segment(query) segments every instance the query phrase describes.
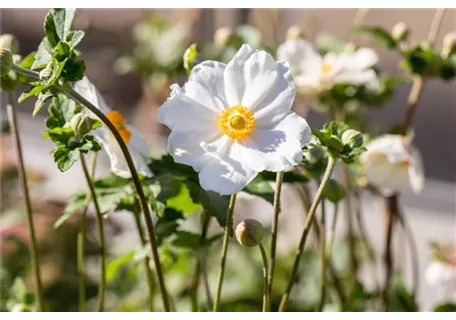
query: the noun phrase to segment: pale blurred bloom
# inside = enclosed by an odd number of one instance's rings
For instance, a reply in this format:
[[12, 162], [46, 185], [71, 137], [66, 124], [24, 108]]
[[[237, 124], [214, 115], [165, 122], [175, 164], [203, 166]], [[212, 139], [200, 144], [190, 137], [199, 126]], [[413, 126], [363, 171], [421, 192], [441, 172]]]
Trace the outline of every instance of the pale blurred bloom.
[[361, 162], [364, 167], [364, 172], [369, 183], [378, 188], [384, 195], [389, 195], [404, 187], [411, 186], [414, 192], [418, 193], [424, 188], [424, 171], [421, 157], [417, 149], [404, 137], [400, 135], [384, 135], [374, 140], [366, 145], [367, 151], [361, 155]]
[[[76, 82], [74, 86], [75, 90], [95, 106], [102, 111], [115, 126], [129, 150], [135, 166], [138, 172], [147, 176], [151, 176], [152, 174], [147, 164], [146, 159], [149, 153], [149, 150], [141, 133], [134, 127], [126, 124], [126, 121], [118, 111], [112, 110], [108, 107], [100, 93], [95, 86], [91, 83], [86, 76], [80, 81]], [[131, 174], [126, 162], [125, 158], [114, 136], [108, 128], [103, 126], [94, 130], [93, 134], [101, 143], [110, 158], [112, 172], [124, 178], [130, 178]]]
[[281, 61], [288, 61], [293, 74], [298, 91], [309, 99], [314, 99], [320, 94], [330, 89], [337, 84], [348, 84], [361, 86], [365, 86], [371, 90], [377, 90], [379, 86], [378, 78], [375, 72], [372, 68], [377, 62], [378, 58], [375, 52], [368, 48], [360, 48], [353, 52], [349, 52], [335, 53], [331, 52], [321, 56], [309, 41], [301, 39], [289, 39], [279, 46], [278, 51], [278, 59]]
[[438, 250], [437, 254], [433, 253], [439, 258], [435, 257], [428, 266], [425, 273], [425, 278], [427, 282], [430, 286], [436, 287], [443, 291], [446, 295], [456, 301], [456, 246], [447, 245], [449, 246], [440, 246], [436, 249]]
[[160, 122], [168, 126], [172, 131], [168, 141], [168, 150], [176, 162], [190, 165], [198, 172], [202, 188], [215, 191], [221, 194], [232, 194], [241, 190], [261, 171], [282, 171], [300, 163], [303, 157], [301, 148], [310, 141], [311, 132], [307, 122], [290, 110], [295, 97], [295, 86], [287, 63], [275, 62], [271, 55], [263, 51], [254, 50], [248, 45], [243, 45], [227, 65], [213, 61], [206, 61], [193, 68], [189, 80], [182, 88], [173, 84], [171, 96], [158, 110], [157, 115]]

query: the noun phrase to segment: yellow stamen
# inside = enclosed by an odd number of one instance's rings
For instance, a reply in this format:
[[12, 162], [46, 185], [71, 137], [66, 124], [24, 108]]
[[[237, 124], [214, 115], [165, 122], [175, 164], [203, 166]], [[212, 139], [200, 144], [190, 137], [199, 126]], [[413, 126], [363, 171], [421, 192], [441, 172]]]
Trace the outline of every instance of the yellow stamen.
[[410, 161], [405, 159], [406, 160], [402, 160], [400, 163], [401, 166], [407, 167], [411, 164]]
[[329, 72], [333, 69], [333, 66], [330, 64], [326, 63], [322, 63], [321, 70], [322, 68], [322, 73], [325, 74]]
[[113, 110], [115, 111], [110, 111], [106, 113], [107, 118], [110, 120], [118, 131], [122, 138], [125, 143], [128, 143], [132, 135], [131, 131], [127, 128], [126, 124], [126, 120], [123, 117], [119, 111]]
[[238, 140], [243, 138], [249, 135], [255, 126], [255, 118], [252, 112], [249, 111], [246, 107], [240, 106], [234, 106], [227, 109], [223, 110], [219, 118], [218, 124], [222, 132], [232, 139]]

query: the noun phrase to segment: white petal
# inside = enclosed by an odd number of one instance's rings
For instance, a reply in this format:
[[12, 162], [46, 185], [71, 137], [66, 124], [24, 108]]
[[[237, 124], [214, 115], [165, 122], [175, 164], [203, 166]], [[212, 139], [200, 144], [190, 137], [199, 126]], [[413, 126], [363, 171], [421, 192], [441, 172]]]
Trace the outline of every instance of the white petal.
[[419, 193], [424, 187], [425, 176], [424, 173], [424, 168], [421, 156], [419, 152], [416, 148], [412, 147], [411, 162], [408, 172], [409, 174], [410, 183], [412, 188], [415, 193]]
[[[124, 156], [117, 142], [111, 133], [107, 129], [103, 137], [100, 137], [104, 148], [110, 159], [111, 165], [111, 171], [117, 175], [124, 178], [131, 178], [131, 174]], [[149, 168], [145, 160], [142, 155], [135, 151], [131, 148], [129, 148], [130, 153], [137, 172], [147, 176], [152, 176], [152, 173]]]
[[220, 113], [225, 107], [225, 103], [219, 97], [215, 95], [210, 91], [203, 85], [198, 82], [193, 81], [189, 80], [183, 87], [183, 93], [189, 98], [199, 103], [211, 111], [216, 113]]
[[281, 45], [278, 49], [278, 59], [281, 61], [288, 61], [290, 65], [291, 70], [293, 74], [316, 77], [321, 73], [321, 66], [322, 60], [320, 55], [309, 41], [301, 39], [294, 39], [292, 40], [288, 40]]
[[257, 172], [245, 165], [245, 159], [242, 158], [242, 153], [239, 147], [239, 145], [228, 140], [222, 148], [219, 153], [211, 153], [212, 159], [199, 173], [199, 178], [201, 187], [206, 190], [211, 190], [224, 195], [233, 194], [242, 190], [257, 174]]
[[130, 140], [128, 143], [128, 147], [138, 153], [146, 157], [150, 156], [150, 151], [148, 147], [145, 139], [139, 130], [135, 128], [135, 127], [131, 125], [127, 125], [128, 130], [132, 133]]
[[375, 52], [375, 51], [369, 48], [359, 48], [353, 55], [354, 64], [356, 68], [360, 70], [370, 68], [377, 64], [378, 60], [378, 56]]
[[96, 107], [104, 113], [111, 111], [111, 110], [107, 105], [104, 99], [98, 90], [93, 83], [91, 83], [87, 76], [84, 76], [82, 80], [79, 81], [74, 84], [74, 90], [84, 97], [86, 99]]
[[175, 162], [192, 166], [195, 171], [200, 171], [207, 162], [212, 159], [208, 156], [200, 145], [201, 142], [205, 142], [210, 143], [217, 139], [219, 135], [212, 136], [208, 135], [204, 132], [199, 131], [187, 132], [183, 133], [181, 132], [173, 131], [168, 138], [168, 150]]
[[302, 147], [311, 141], [311, 131], [306, 121], [293, 112], [291, 112], [271, 130], [255, 129], [250, 137], [239, 142], [243, 153], [243, 158], [249, 166], [260, 172], [264, 170], [277, 172], [285, 170], [297, 165], [301, 162], [303, 156]]
[[214, 61], [204, 61], [193, 68], [189, 78], [190, 81], [194, 81], [199, 83], [205, 87], [212, 95], [217, 96], [220, 100], [225, 101], [224, 72], [226, 65], [222, 63]]
[[172, 130], [181, 132], [198, 131], [210, 132], [214, 130], [219, 130], [217, 124], [218, 114], [213, 110], [190, 98], [177, 86], [172, 86], [173, 90], [170, 97], [157, 111], [157, 117], [159, 121], [167, 126]]
[[335, 83], [340, 83], [356, 85], [360, 86], [365, 84], [369, 89], [374, 90], [378, 90], [379, 86], [379, 82], [376, 73], [372, 70], [355, 70], [351, 69], [353, 70], [342, 71], [337, 74], [333, 75], [332, 80]]
[[240, 105], [243, 97], [245, 86], [245, 81], [243, 71], [245, 63], [250, 57], [250, 56], [258, 51], [246, 44], [244, 44], [237, 52], [232, 59], [227, 65], [225, 69], [224, 75], [225, 91], [226, 100], [229, 106], [233, 106]]

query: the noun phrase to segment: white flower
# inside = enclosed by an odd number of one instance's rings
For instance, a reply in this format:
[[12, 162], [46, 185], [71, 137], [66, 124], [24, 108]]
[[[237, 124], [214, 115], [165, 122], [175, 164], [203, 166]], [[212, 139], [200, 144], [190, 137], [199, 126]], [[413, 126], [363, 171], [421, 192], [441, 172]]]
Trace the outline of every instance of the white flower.
[[301, 148], [309, 142], [311, 134], [310, 129], [306, 121], [290, 110], [295, 97], [295, 87], [287, 63], [275, 62], [269, 53], [252, 49], [249, 45], [243, 45], [227, 65], [213, 61], [206, 61], [194, 67], [188, 81], [182, 88], [173, 84], [171, 96], [157, 111], [158, 120], [172, 130], [168, 140], [168, 149], [176, 162], [190, 165], [198, 172], [201, 186], [206, 190], [212, 190], [222, 194], [232, 194], [241, 190], [261, 171], [282, 171], [300, 163], [303, 157]]
[[399, 189], [410, 185], [416, 193], [422, 190], [424, 186], [424, 171], [420, 154], [416, 148], [405, 138], [399, 135], [385, 135], [370, 142], [366, 147], [367, 151], [361, 155], [361, 161], [364, 167], [364, 172], [369, 183], [379, 188], [386, 195], [392, 194]]
[[[139, 173], [150, 177], [152, 174], [145, 160], [149, 153], [148, 148], [143, 137], [139, 131], [131, 125], [127, 125], [125, 120], [119, 112], [108, 107], [100, 93], [95, 86], [91, 83], [86, 76], [80, 81], [76, 82], [73, 89], [80, 94], [105, 114], [118, 130], [122, 138], [127, 145], [136, 168]], [[110, 158], [111, 164], [111, 170], [116, 174], [124, 178], [130, 178], [131, 174], [123, 154], [115, 138], [109, 129], [104, 126], [94, 130], [93, 134], [101, 143]], [[97, 117], [91, 113], [95, 119]]]
[[372, 68], [377, 62], [378, 58], [374, 51], [368, 48], [361, 48], [353, 52], [334, 53], [330, 52], [322, 57], [316, 50], [310, 42], [302, 39], [289, 39], [279, 46], [278, 51], [278, 59], [282, 61], [289, 61], [298, 90], [305, 96], [310, 99], [316, 98], [320, 93], [330, 89], [337, 84], [365, 85], [368, 89], [377, 90], [379, 86], [377, 75]]

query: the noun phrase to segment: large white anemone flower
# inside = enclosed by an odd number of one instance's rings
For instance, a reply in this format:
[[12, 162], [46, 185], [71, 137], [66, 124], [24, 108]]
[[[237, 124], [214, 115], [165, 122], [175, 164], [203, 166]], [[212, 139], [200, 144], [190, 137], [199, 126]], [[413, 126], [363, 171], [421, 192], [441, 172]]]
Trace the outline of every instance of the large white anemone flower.
[[[104, 113], [117, 129], [129, 150], [135, 166], [138, 172], [147, 176], [153, 176], [147, 164], [145, 158], [149, 155], [149, 150], [141, 133], [134, 127], [126, 124], [126, 120], [122, 116], [119, 111], [110, 109], [98, 90], [90, 81], [86, 76], [80, 81], [74, 83], [74, 90], [76, 91]], [[130, 178], [131, 174], [126, 162], [123, 154], [114, 136], [108, 128], [104, 126], [94, 130], [93, 134], [101, 143], [110, 158], [111, 164], [111, 170], [117, 175], [124, 178]], [[91, 113], [95, 119], [97, 117]]]
[[364, 167], [364, 172], [369, 183], [379, 188], [385, 195], [389, 195], [404, 187], [410, 186], [416, 194], [424, 188], [424, 171], [421, 157], [418, 151], [407, 139], [400, 135], [385, 135], [374, 140], [365, 146], [367, 151], [361, 155], [361, 161]]
[[372, 90], [377, 90], [379, 86], [378, 78], [372, 67], [377, 63], [378, 58], [374, 51], [368, 48], [360, 48], [352, 52], [335, 53], [331, 52], [321, 56], [310, 42], [302, 39], [289, 39], [279, 46], [277, 53], [280, 61], [289, 61], [298, 90], [309, 99], [314, 99], [321, 93], [327, 91], [337, 84], [342, 84], [363, 85]]
[[266, 52], [252, 49], [249, 45], [243, 45], [228, 64], [211, 61], [206, 61], [194, 67], [188, 81], [182, 88], [175, 84], [170, 97], [157, 111], [158, 120], [172, 130], [168, 140], [168, 149], [176, 162], [192, 166], [199, 174], [199, 178], [202, 188], [215, 191], [221, 194], [232, 194], [241, 190], [261, 171], [282, 171], [300, 163], [303, 157], [301, 148], [310, 141], [311, 131], [306, 121], [291, 110], [295, 95], [295, 86], [287, 63], [277, 62]]

